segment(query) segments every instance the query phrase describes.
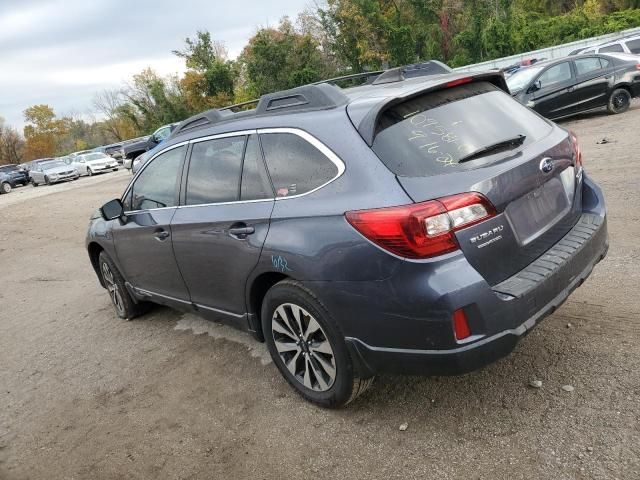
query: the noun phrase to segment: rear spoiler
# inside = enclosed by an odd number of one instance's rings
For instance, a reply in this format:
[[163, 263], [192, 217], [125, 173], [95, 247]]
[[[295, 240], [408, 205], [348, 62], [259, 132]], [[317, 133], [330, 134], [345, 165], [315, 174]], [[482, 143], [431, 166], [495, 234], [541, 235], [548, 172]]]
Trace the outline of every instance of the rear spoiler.
[[379, 119], [385, 111], [394, 106], [405, 102], [411, 99], [425, 94], [431, 92], [453, 87], [458, 85], [479, 82], [489, 82], [509, 94], [509, 90], [506, 81], [502, 72], [483, 72], [481, 73], [463, 73], [443, 76], [438, 82], [424, 82], [428, 85], [423, 88], [409, 91], [404, 94], [387, 97], [380, 101], [371, 108], [362, 119], [357, 128], [360, 134], [369, 146], [372, 146], [374, 140]]

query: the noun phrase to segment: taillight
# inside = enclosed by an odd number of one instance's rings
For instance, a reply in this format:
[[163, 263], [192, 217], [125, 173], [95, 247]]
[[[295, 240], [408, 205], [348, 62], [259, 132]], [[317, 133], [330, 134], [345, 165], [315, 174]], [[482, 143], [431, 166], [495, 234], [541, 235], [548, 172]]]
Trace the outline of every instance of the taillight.
[[428, 258], [457, 250], [459, 246], [454, 233], [459, 230], [493, 217], [496, 213], [495, 208], [485, 197], [478, 193], [465, 193], [409, 205], [367, 210], [345, 212], [346, 220], [364, 236], [384, 249], [402, 257], [413, 259], [421, 259]]
[[640, 70], [640, 64], [636, 64], [636, 66], [635, 66], [637, 70]]
[[574, 154], [574, 163], [576, 167], [581, 167], [583, 166], [582, 155], [581, 151], [577, 137], [574, 132], [569, 132]]

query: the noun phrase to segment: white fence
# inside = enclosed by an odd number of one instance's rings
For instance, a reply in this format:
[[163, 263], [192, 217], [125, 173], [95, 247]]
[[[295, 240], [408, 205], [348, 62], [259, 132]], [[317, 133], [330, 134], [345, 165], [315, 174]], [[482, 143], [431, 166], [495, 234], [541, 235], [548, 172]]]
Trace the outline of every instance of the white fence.
[[614, 41], [622, 37], [634, 34], [640, 34], [640, 27], [618, 32], [576, 41], [560, 45], [501, 58], [457, 68], [453, 70], [460, 71], [473, 71], [488, 70], [505, 67], [519, 62], [523, 60], [535, 58], [539, 59], [543, 58], [550, 59], [560, 58], [566, 56], [571, 52], [580, 48], [585, 48], [611, 41]]

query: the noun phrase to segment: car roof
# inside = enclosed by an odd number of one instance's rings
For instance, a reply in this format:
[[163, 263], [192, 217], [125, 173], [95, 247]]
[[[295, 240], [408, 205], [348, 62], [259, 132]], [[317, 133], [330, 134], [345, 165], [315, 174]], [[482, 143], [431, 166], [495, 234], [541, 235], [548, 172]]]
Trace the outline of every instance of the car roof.
[[[381, 72], [357, 74], [263, 95], [260, 99], [219, 109], [213, 109], [191, 117], [180, 123], [169, 138], [165, 146], [194, 138], [243, 129], [263, 128], [263, 126], [292, 126], [288, 114], [313, 114], [314, 118], [328, 110], [349, 106], [349, 115], [358, 129], [360, 123], [371, 110], [376, 110], [374, 117], [390, 104], [424, 92], [449, 86], [457, 82], [488, 81], [505, 91], [509, 91], [503, 75], [500, 71], [482, 72], [456, 72], [422, 75], [416, 74], [414, 69], [410, 70], [412, 77], [405, 79], [406, 66]], [[336, 81], [360, 76], [365, 77], [374, 75], [376, 78], [365, 85], [343, 89], [335, 85]], [[243, 107], [252, 104], [256, 104], [254, 109], [234, 112], [234, 108]], [[282, 120], [274, 121], [277, 117]]]

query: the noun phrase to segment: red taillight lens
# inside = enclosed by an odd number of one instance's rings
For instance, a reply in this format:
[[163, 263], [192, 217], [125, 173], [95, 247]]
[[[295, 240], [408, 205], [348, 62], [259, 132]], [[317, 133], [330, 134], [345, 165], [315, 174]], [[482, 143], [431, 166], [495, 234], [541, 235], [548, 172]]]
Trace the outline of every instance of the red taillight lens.
[[471, 336], [471, 332], [466, 315], [463, 309], [459, 309], [454, 312], [453, 317], [454, 334], [457, 341], [459, 341], [467, 338]]
[[582, 167], [583, 165], [582, 155], [578, 140], [576, 135], [572, 132], [570, 132], [570, 138], [572, 143], [574, 154], [574, 162], [576, 167]]
[[637, 70], [640, 70], [640, 64], [636, 64], [636, 66], [635, 66]]
[[464, 84], [466, 84], [472, 82], [473, 78], [471, 77], [462, 77], [464, 78], [457, 79], [446, 83], [446, 87], [449, 88]]
[[485, 197], [477, 193], [465, 193], [415, 204], [369, 210], [345, 212], [346, 220], [364, 236], [384, 249], [402, 257], [414, 259], [428, 258], [457, 250], [459, 246], [453, 232], [495, 216], [495, 209]]

